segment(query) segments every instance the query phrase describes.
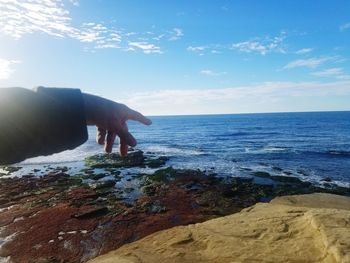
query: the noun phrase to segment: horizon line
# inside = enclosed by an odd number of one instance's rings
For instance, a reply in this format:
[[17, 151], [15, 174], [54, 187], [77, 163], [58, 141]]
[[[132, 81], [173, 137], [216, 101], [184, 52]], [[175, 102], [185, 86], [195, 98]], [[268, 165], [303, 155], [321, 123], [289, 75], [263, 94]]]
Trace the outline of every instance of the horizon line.
[[189, 114], [172, 114], [166, 115], [168, 114], [160, 115], [146, 115], [144, 116], [151, 117], [171, 117], [190, 116], [205, 116], [224, 115], [240, 115], [259, 114], [273, 114], [292, 113], [326, 113], [345, 112], [350, 112], [350, 109], [346, 109], [348, 110], [325, 110], [305, 111], [286, 111], [266, 112], [252, 112], [232, 113], [209, 113]]

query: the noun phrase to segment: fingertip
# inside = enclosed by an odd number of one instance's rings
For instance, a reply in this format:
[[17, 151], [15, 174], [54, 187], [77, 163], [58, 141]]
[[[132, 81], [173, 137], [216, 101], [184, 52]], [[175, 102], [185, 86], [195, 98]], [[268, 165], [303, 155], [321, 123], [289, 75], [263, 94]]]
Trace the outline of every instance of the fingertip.
[[140, 113], [141, 117], [140, 115], [138, 119], [137, 121], [138, 121], [145, 125], [151, 125], [152, 123], [152, 121], [148, 118], [144, 116], [141, 114]]
[[111, 153], [112, 151], [113, 145], [107, 144], [106, 143], [104, 148], [106, 153]]
[[137, 144], [137, 142], [134, 137], [133, 137], [129, 139], [128, 144], [129, 145], [132, 147], [135, 147]]
[[104, 145], [105, 141], [106, 134], [106, 130], [105, 130], [101, 128], [97, 128], [96, 138], [96, 142], [100, 145]]
[[126, 144], [120, 144], [119, 147], [119, 151], [121, 156], [123, 157], [127, 156], [128, 150], [128, 145]]
[[113, 148], [114, 140], [115, 142], [116, 133], [112, 132], [109, 131], [107, 135], [107, 137], [105, 143], [105, 150], [107, 153], [111, 153]]
[[147, 125], [151, 125], [152, 123], [152, 121], [148, 118], [145, 117], [145, 121], [144, 124]]
[[104, 145], [105, 139], [106, 138], [100, 137], [97, 139], [97, 143], [100, 145]]
[[105, 147], [105, 152], [109, 154], [110, 153], [112, 152], [112, 149]]
[[143, 115], [141, 113], [131, 109], [129, 109], [128, 116], [129, 119], [140, 122], [146, 125], [151, 125], [152, 123], [152, 121]]
[[128, 145], [132, 147], [134, 147], [138, 144], [136, 142], [134, 143], [129, 143]]
[[135, 138], [130, 134], [129, 133], [128, 140], [128, 145], [132, 147], [135, 147], [137, 144], [137, 142]]

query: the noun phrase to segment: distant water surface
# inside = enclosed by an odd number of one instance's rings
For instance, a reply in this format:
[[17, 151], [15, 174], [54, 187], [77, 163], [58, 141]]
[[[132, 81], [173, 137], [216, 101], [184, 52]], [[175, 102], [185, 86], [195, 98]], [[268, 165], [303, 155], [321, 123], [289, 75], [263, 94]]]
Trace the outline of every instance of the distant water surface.
[[[154, 124], [148, 127], [133, 122], [129, 123], [130, 130], [138, 140], [138, 148], [145, 152], [149, 151], [170, 157], [169, 165], [179, 168], [203, 169], [212, 170], [223, 176], [248, 176], [254, 171], [266, 171], [272, 174], [297, 176], [306, 181], [319, 182], [325, 178], [331, 178], [333, 182], [343, 186], [350, 187], [350, 112], [315, 112], [313, 113], [282, 113], [260, 114], [208, 115], [186, 116], [173, 116], [151, 117]], [[90, 138], [86, 143], [74, 150], [61, 153], [46, 157], [33, 158], [19, 164], [28, 168], [45, 165], [67, 166], [79, 168], [82, 164], [82, 160], [87, 156], [102, 152], [102, 148], [95, 143], [95, 130], [92, 126], [89, 130]]]

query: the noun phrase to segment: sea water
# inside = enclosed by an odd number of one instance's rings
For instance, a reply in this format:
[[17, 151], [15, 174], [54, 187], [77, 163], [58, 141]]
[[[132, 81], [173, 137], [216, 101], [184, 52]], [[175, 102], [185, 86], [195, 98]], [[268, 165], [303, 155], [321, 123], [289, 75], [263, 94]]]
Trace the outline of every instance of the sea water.
[[[350, 112], [310, 112], [308, 113], [274, 113], [252, 114], [212, 115], [177, 116], [166, 116], [150, 117], [154, 123], [150, 126], [146, 126], [133, 122], [129, 122], [129, 129], [138, 141], [138, 148], [145, 152], [151, 152], [170, 157], [168, 164], [176, 168], [182, 168], [210, 170], [221, 176], [249, 176], [255, 171], [265, 171], [275, 175], [296, 176], [305, 181], [310, 181], [317, 184], [325, 179], [342, 186], [350, 187]], [[79, 170], [83, 164], [84, 157], [103, 152], [103, 148], [95, 143], [95, 127], [89, 127], [89, 140], [84, 144], [76, 149], [45, 157], [38, 157], [27, 160], [17, 165], [32, 169], [47, 166], [66, 166], [71, 167], [71, 173]], [[22, 173], [29, 169], [22, 169]], [[118, 149], [117, 144], [114, 151]]]

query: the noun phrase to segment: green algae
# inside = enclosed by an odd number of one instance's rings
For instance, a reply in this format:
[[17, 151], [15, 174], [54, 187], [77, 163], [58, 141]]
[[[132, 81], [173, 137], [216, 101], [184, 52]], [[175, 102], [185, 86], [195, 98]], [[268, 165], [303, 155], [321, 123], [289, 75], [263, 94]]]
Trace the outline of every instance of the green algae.
[[90, 184], [90, 188], [94, 189], [95, 190], [100, 190], [108, 188], [113, 188], [115, 186], [116, 182], [113, 180], [108, 180], [104, 181], [100, 181]]
[[169, 159], [168, 157], [164, 156], [159, 156], [161, 157], [150, 159], [149, 159], [144, 163], [150, 168], [158, 168], [166, 164], [166, 163]]
[[85, 162], [86, 166], [91, 167], [85, 170], [88, 171], [92, 168], [104, 168], [108, 171], [112, 171], [118, 168], [142, 167], [157, 168], [165, 165], [169, 158], [165, 156], [154, 157], [148, 156], [144, 156], [143, 152], [139, 150], [134, 150], [136, 151], [129, 152], [127, 156], [123, 157], [118, 154], [114, 153], [108, 154], [99, 154], [91, 156], [85, 158]]
[[126, 167], [124, 168], [142, 166], [144, 165], [144, 159], [145, 159], [142, 151], [136, 151], [134, 152], [128, 153], [128, 155], [124, 157], [120, 156], [120, 155], [115, 153], [107, 154], [99, 154], [95, 155], [85, 158], [85, 163], [88, 167], [95, 168], [119, 168]]

